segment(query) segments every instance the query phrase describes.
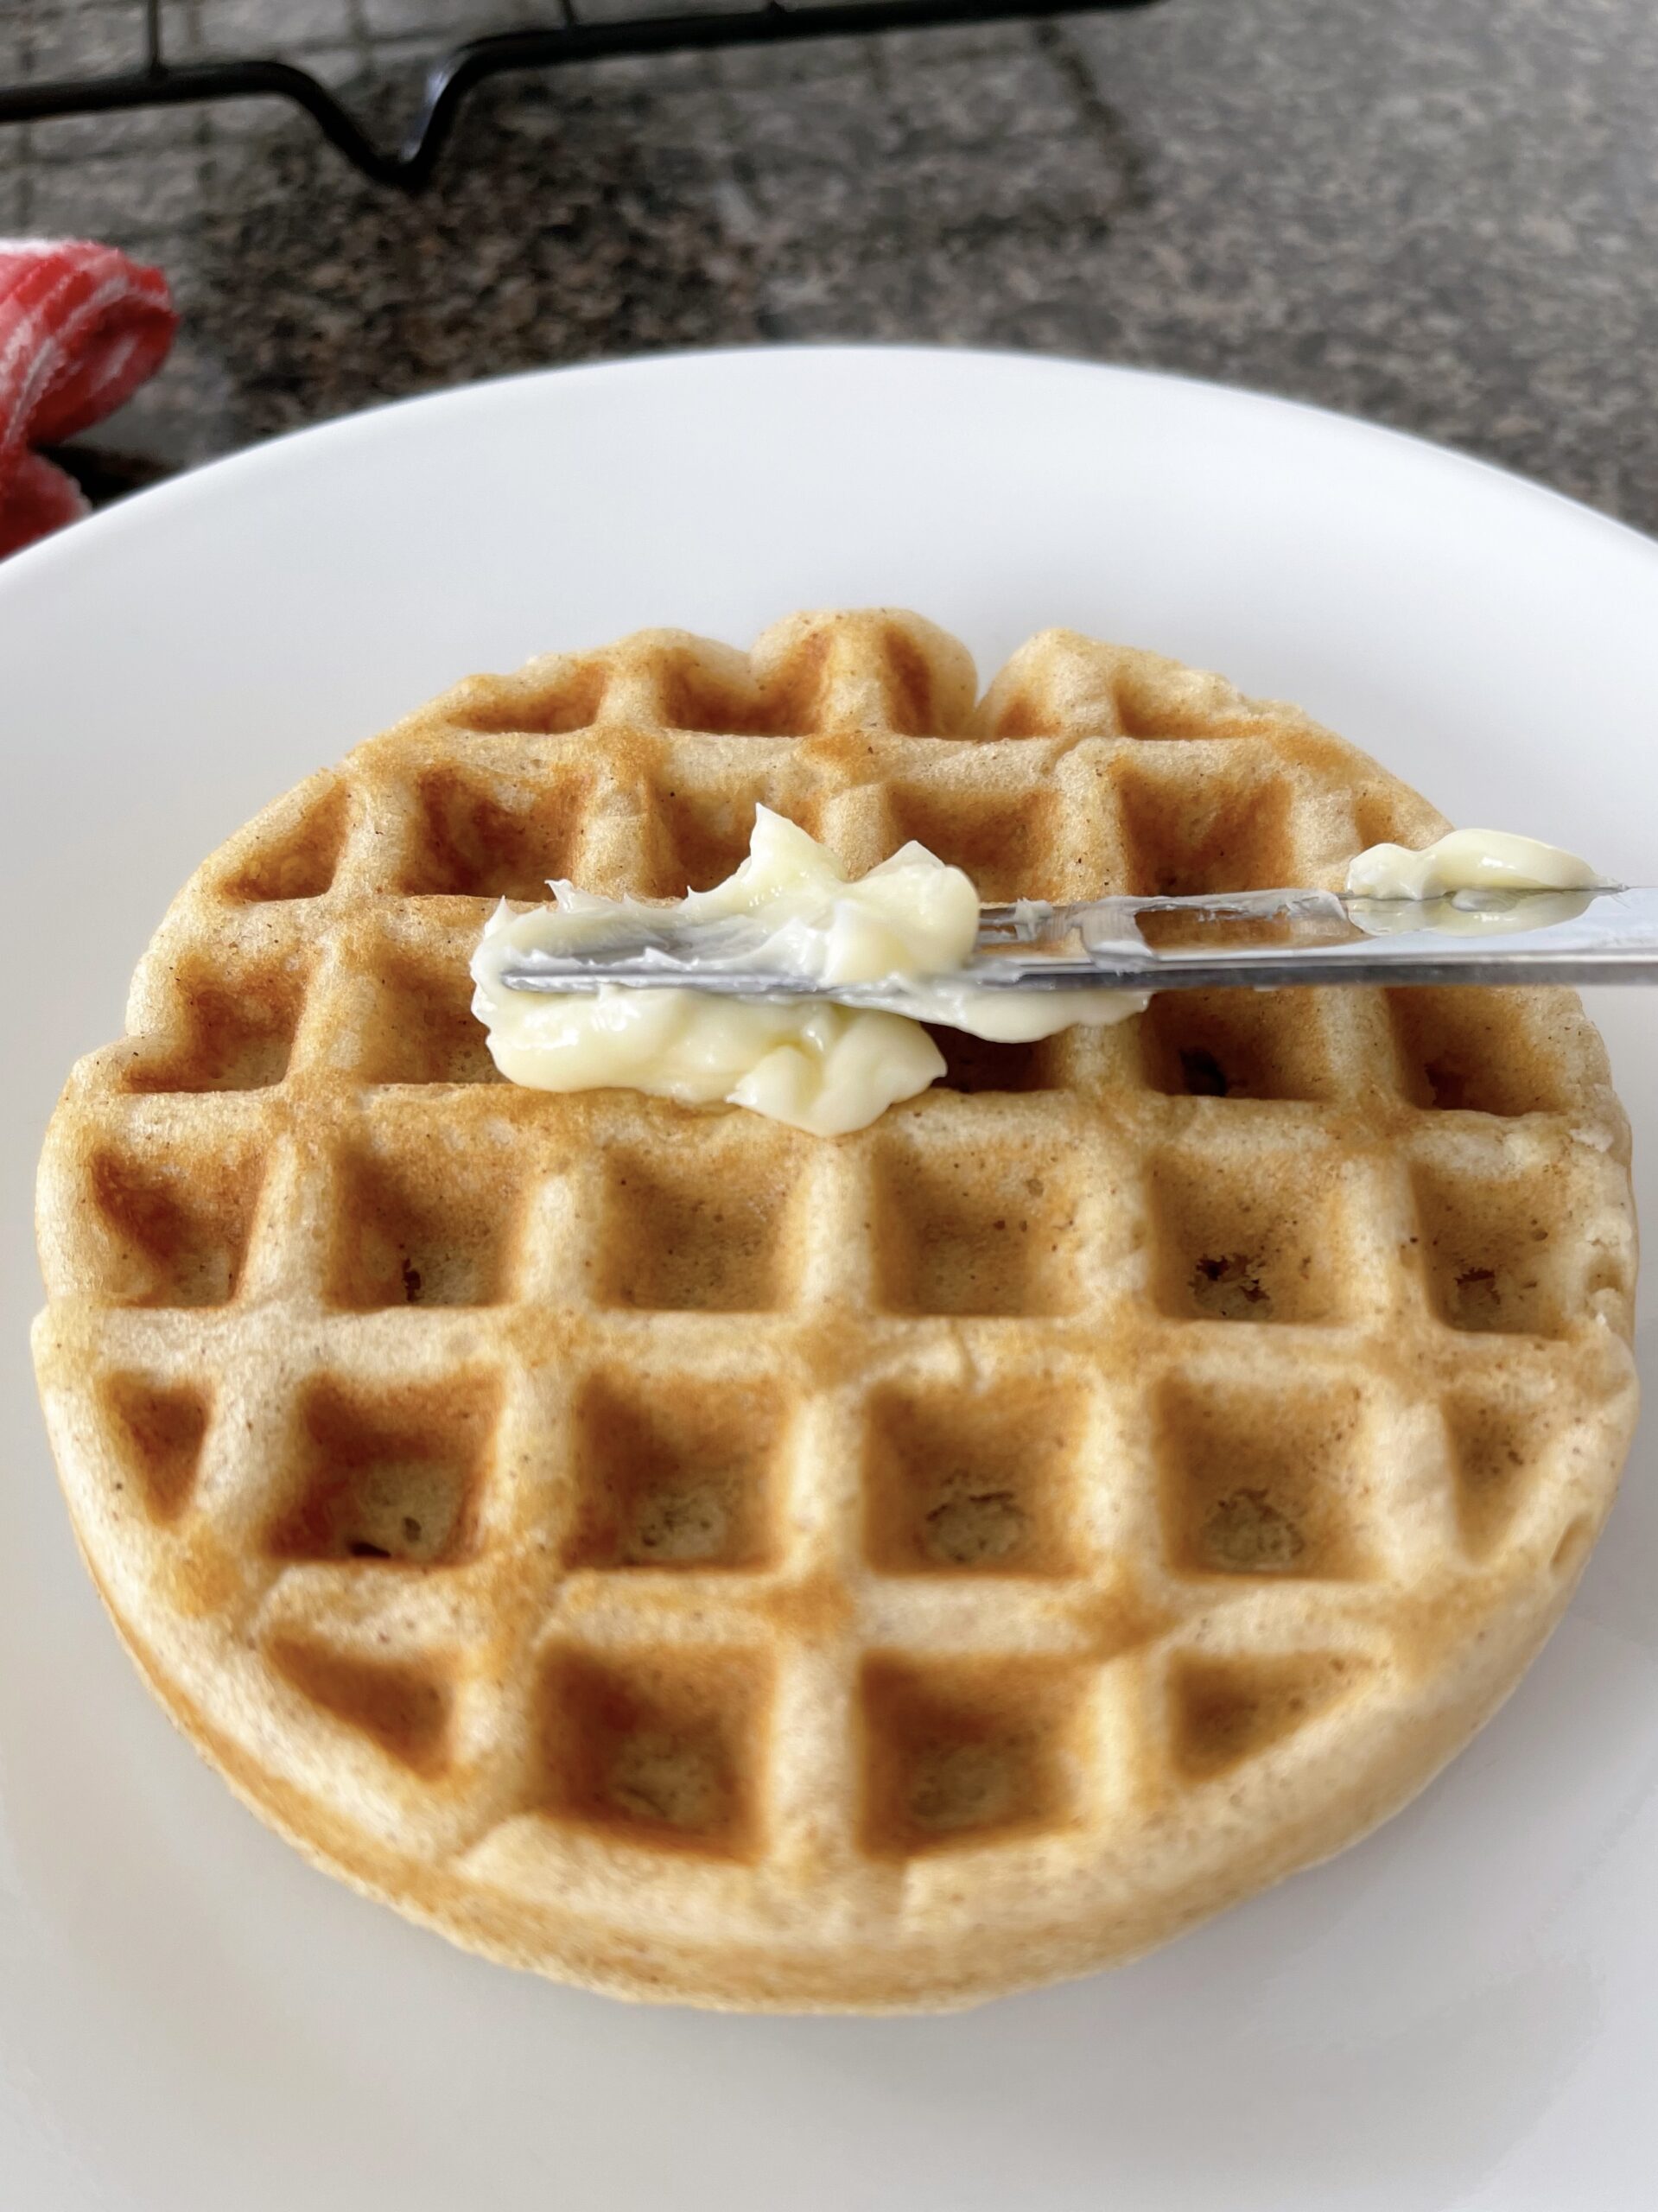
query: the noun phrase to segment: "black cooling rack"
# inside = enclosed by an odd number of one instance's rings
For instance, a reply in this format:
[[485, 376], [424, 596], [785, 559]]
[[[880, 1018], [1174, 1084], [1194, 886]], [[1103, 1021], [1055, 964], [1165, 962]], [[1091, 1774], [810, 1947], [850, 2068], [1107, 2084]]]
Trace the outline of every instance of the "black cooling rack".
[[[137, 67], [121, 72], [0, 88], [0, 124], [142, 108], [277, 96], [306, 110], [333, 144], [365, 175], [383, 185], [416, 193], [429, 182], [462, 99], [481, 80], [499, 73], [553, 67], [607, 56], [720, 47], [1044, 16], [1057, 12], [1052, 0], [825, 0], [801, 6], [778, 0], [707, 12], [644, 12], [588, 20], [578, 0], [560, 0], [558, 21], [475, 39], [455, 46], [433, 62], [416, 113], [398, 147], [387, 151], [325, 84], [302, 67], [275, 57], [172, 61], [165, 52], [162, 0], [133, 0], [143, 20], [144, 58]], [[1070, 0], [1069, 11], [1116, 11], [1156, 4], [1156, 0]]]

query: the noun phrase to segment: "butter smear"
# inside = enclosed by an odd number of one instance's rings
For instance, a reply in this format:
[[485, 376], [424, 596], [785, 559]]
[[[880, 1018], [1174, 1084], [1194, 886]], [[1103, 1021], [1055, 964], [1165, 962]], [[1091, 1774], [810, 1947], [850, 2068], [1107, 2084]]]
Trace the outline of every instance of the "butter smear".
[[1505, 832], [1471, 829], [1452, 831], [1420, 851], [1389, 843], [1379, 843], [1357, 855], [1350, 864], [1345, 886], [1348, 895], [1371, 899], [1425, 900], [1472, 891], [1569, 891], [1597, 888], [1603, 880], [1579, 857], [1535, 839]]
[[821, 983], [901, 985], [927, 1020], [993, 1041], [1032, 1041], [1077, 1024], [1108, 1025], [1140, 1009], [1141, 995], [1098, 991], [987, 991], [960, 973], [976, 940], [981, 903], [971, 879], [913, 842], [854, 881], [830, 852], [795, 823], [759, 807], [748, 856], [725, 882], [670, 905], [605, 899], [554, 882], [554, 906], [514, 915], [504, 903], [490, 918], [472, 963], [474, 1012], [488, 1028], [490, 1051], [501, 1073], [518, 1084], [556, 1092], [620, 1085], [691, 1103], [732, 1103], [821, 1136], [865, 1128], [893, 1103], [920, 1093], [945, 1071], [944, 1058], [918, 1018], [810, 999], [742, 1001], [683, 988], [606, 985], [585, 995], [509, 991], [499, 981], [504, 966], [527, 952], [572, 953], [612, 932], [619, 919], [699, 922], [740, 915], [765, 925], [764, 944], [744, 952], [744, 964], [781, 969]]

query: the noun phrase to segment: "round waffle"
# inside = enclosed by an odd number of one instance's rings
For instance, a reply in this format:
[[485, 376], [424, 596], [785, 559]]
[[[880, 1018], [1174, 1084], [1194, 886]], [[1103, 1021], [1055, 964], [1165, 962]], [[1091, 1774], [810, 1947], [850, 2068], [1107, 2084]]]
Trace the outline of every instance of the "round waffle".
[[1022, 648], [980, 702], [963, 648], [907, 614], [796, 617], [744, 655], [669, 631], [468, 682], [270, 807], [202, 866], [173, 905], [134, 979], [126, 1036], [73, 1071], [41, 1164], [39, 1382], [78, 1538], [118, 1629], [167, 1708], [251, 1805], [321, 1865], [479, 1951], [619, 1993], [746, 2008], [938, 2008], [1123, 1959], [1359, 1835], [1418, 1790], [1509, 1691], [1560, 1611], [1609, 1506], [1635, 1413], [1629, 1137], [1598, 1038], [1566, 992], [1165, 994], [1138, 1020], [1015, 1047], [942, 1034], [947, 1077], [857, 1135], [819, 1141], [733, 1109], [691, 1109], [620, 1091], [555, 1096], [499, 1083], [469, 1008], [468, 958], [492, 900], [535, 900], [554, 874], [610, 894], [676, 895], [730, 872], [763, 800], [864, 869], [912, 836], [972, 874], [986, 899], [1339, 884], [1351, 853], [1382, 838], [1420, 845], [1446, 826], [1425, 801], [1305, 716], [1153, 656], [1051, 632]]

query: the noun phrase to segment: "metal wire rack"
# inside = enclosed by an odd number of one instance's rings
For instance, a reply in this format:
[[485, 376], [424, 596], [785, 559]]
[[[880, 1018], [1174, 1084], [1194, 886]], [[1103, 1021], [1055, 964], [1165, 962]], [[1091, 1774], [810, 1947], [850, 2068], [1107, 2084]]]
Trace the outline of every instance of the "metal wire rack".
[[[641, 12], [586, 20], [578, 0], [559, 0], [558, 21], [469, 40], [442, 53], [428, 72], [422, 98], [399, 145], [387, 150], [320, 79], [299, 64], [270, 56], [172, 61], [164, 48], [162, 0], [133, 0], [143, 16], [144, 58], [126, 71], [0, 87], [0, 124], [136, 109], [276, 96], [293, 101], [308, 113], [332, 143], [367, 177], [387, 187], [416, 194], [429, 184], [462, 100], [480, 81], [500, 73], [554, 67], [607, 56], [734, 46], [1043, 16], [1057, 12], [1053, 0], [808, 0], [808, 5], [778, 0], [702, 12]], [[1119, 11], [1155, 4], [1157, 0], [1066, 0], [1072, 12]]]

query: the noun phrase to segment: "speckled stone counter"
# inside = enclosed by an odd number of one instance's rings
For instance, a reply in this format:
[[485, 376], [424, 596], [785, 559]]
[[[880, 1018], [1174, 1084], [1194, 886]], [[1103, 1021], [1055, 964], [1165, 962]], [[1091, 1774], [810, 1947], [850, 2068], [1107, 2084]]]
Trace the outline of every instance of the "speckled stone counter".
[[[499, 81], [473, 99], [429, 195], [412, 203], [361, 181], [301, 118], [275, 104], [59, 123], [0, 132], [0, 229], [98, 233], [167, 266], [187, 320], [164, 375], [100, 435], [105, 444], [170, 467], [381, 398], [510, 369], [664, 347], [842, 336], [1047, 348], [1238, 381], [1362, 413], [1489, 455], [1651, 530], [1658, 516], [1658, 12], [1641, 0], [1166, 0], [1140, 13], [597, 65]], [[537, 0], [168, 0], [168, 23], [180, 52], [277, 46], [348, 85], [389, 137], [443, 37], [534, 18]], [[0, 23], [0, 68], [40, 73], [110, 61], [131, 46], [131, 0], [12, 0]]]

